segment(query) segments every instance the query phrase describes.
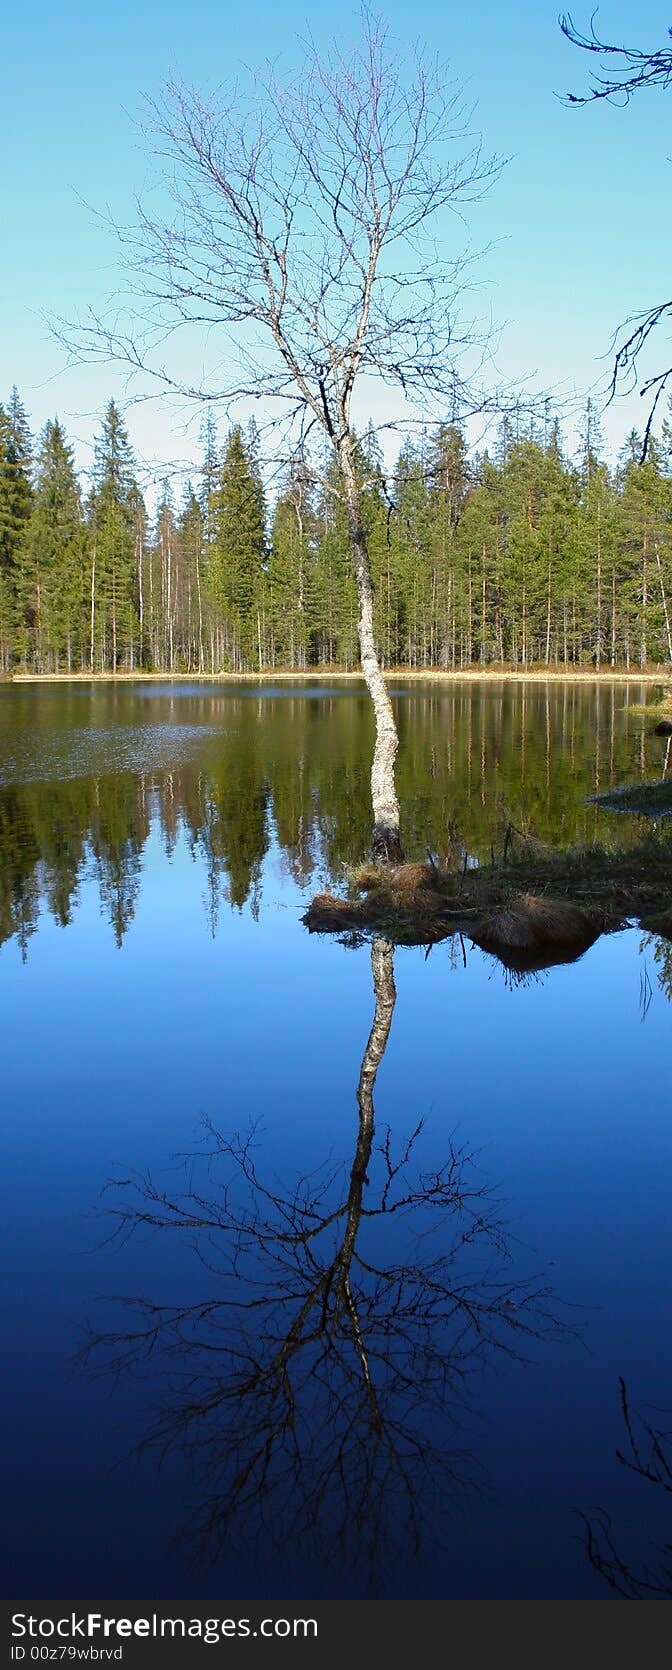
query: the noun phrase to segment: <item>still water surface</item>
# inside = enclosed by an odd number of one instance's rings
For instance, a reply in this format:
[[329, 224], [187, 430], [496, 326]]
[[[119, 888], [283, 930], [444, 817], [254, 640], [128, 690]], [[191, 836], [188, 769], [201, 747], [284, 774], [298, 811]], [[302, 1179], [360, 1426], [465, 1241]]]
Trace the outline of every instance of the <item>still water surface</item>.
[[[371, 722], [359, 687], [165, 685], [0, 689], [0, 1014], [2, 1030], [5, 1364], [2, 1384], [7, 1594], [253, 1598], [351, 1596], [608, 1598], [611, 1591], [589, 1556], [589, 1533], [605, 1557], [604, 1521], [629, 1572], [656, 1571], [669, 1533], [669, 1494], [617, 1459], [632, 1459], [619, 1387], [655, 1433], [672, 1426], [670, 1040], [672, 975], [665, 945], [633, 929], [601, 940], [578, 962], [518, 983], [468, 942], [405, 950], [307, 935], [300, 918], [312, 894], [366, 851]], [[664, 745], [626, 712], [638, 688], [483, 684], [397, 687], [401, 801], [410, 857], [441, 847], [454, 822], [474, 859], [487, 859], [508, 816], [550, 841], [632, 839], [632, 824], [601, 814], [587, 797], [613, 784], [661, 775]], [[646, 1462], [652, 1443], [641, 1424], [632, 1429]]]

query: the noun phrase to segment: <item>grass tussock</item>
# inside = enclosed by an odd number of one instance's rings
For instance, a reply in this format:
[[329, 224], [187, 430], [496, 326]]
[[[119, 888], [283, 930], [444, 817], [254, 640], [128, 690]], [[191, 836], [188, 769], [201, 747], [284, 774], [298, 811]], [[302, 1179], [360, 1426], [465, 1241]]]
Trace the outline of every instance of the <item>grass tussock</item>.
[[472, 931], [472, 940], [512, 969], [529, 970], [559, 962], [574, 961], [598, 939], [603, 925], [603, 915], [564, 899], [552, 899], [525, 893], [515, 896], [485, 917]]
[[365, 865], [356, 871], [353, 879], [357, 888], [368, 897], [373, 905], [379, 897], [383, 903], [392, 896], [397, 909], [409, 908], [416, 913], [427, 911], [432, 915], [445, 895], [447, 873], [436, 866], [418, 863], [404, 863], [391, 870], [376, 865]]

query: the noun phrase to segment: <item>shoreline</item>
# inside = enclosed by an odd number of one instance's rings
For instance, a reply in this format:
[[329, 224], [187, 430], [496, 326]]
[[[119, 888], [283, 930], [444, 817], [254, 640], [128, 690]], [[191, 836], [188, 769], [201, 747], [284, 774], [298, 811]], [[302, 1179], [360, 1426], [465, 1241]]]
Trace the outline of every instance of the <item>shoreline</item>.
[[[319, 683], [336, 682], [365, 684], [360, 670], [347, 671], [324, 668], [307, 671], [275, 670], [256, 672], [178, 673], [174, 672], [14, 673], [0, 678], [0, 685], [89, 684], [183, 683], [220, 684]], [[603, 671], [556, 668], [527, 670], [476, 668], [458, 670], [426, 669], [384, 669], [384, 678], [389, 682], [451, 684], [470, 683], [523, 683], [640, 684], [665, 685], [672, 677], [672, 668], [636, 672], [610, 669]]]

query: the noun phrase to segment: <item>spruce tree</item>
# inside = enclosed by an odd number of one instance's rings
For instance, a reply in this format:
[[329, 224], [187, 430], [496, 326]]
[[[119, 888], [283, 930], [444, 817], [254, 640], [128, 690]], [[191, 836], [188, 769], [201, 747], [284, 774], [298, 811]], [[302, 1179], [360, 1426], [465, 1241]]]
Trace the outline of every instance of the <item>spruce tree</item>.
[[7, 407], [0, 406], [0, 664], [5, 670], [10, 666], [14, 650], [17, 621], [16, 583], [20, 549], [30, 514], [32, 499], [32, 442], [26, 413], [15, 386]]
[[207, 626], [204, 583], [206, 538], [206, 521], [202, 504], [189, 481], [185, 489], [178, 527], [179, 543], [183, 576], [183, 599], [186, 595], [186, 619], [183, 624], [184, 653], [187, 667], [204, 672]]
[[139, 637], [135, 566], [135, 530], [139, 492], [135, 477], [133, 454], [121, 415], [112, 398], [104, 414], [101, 433], [95, 446], [94, 486], [89, 508], [92, 535], [90, 589], [90, 667], [115, 670], [121, 661], [132, 664], [133, 646]]
[[83, 597], [86, 544], [79, 487], [75, 471], [73, 449], [67, 442], [63, 427], [57, 417], [46, 424], [39, 441], [35, 467], [35, 486], [32, 508], [20, 549], [16, 584], [19, 615], [17, 650], [25, 663], [41, 671], [59, 668], [63, 659], [69, 671], [81, 654], [83, 626]]
[[267, 613], [270, 632], [269, 658], [272, 665], [276, 659], [282, 664], [305, 670], [312, 655], [315, 626], [315, 551], [317, 532], [312, 480], [304, 462], [299, 459], [292, 463], [273, 515], [271, 545], [267, 569]]
[[265, 499], [259, 466], [252, 446], [244, 437], [240, 425], [235, 425], [229, 434], [214, 500], [215, 533], [211, 554], [209, 581], [212, 600], [218, 621], [218, 664], [229, 664], [235, 672], [260, 663], [260, 629], [259, 598], [266, 545], [265, 531], [266, 513]]
[[25, 409], [14, 386], [7, 408], [0, 406], [0, 564], [7, 570], [11, 570], [30, 512], [32, 500], [32, 441]]

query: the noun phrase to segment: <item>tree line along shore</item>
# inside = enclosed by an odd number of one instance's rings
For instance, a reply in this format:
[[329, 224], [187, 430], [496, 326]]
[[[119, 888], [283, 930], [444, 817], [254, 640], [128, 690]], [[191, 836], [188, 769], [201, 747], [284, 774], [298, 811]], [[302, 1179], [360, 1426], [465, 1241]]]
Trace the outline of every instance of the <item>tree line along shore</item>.
[[[364, 683], [361, 671], [322, 663], [306, 669], [282, 667], [266, 671], [210, 672], [202, 671], [134, 670], [58, 672], [53, 673], [16, 671], [0, 675], [0, 682], [17, 685], [127, 683], [183, 684], [267, 684], [269, 680], [309, 686], [327, 677], [330, 682], [348, 685]], [[591, 668], [535, 667], [514, 671], [510, 667], [494, 665], [482, 670], [478, 666], [465, 669], [412, 669], [402, 666], [383, 669], [387, 682], [444, 684], [497, 683], [566, 683], [666, 686], [665, 707], [672, 698], [670, 667], [660, 664], [637, 670], [606, 666], [597, 673]]]
[[[10, 677], [115, 675], [292, 676], [328, 670], [331, 676], [358, 676], [357, 591], [350, 558], [346, 518], [331, 465], [318, 457], [297, 458], [269, 486], [254, 425], [219, 434], [211, 414], [203, 422], [200, 455], [187, 484], [164, 481], [150, 517], [125, 423], [113, 400], [104, 411], [86, 489], [77, 477], [72, 446], [58, 417], [34, 441], [23, 403], [15, 389], [0, 411], [0, 673]], [[557, 418], [534, 424], [502, 421], [493, 449], [471, 454], [457, 425], [439, 424], [416, 442], [405, 441], [389, 474], [372, 429], [358, 439], [358, 460], [374, 588], [376, 642], [382, 666], [393, 675], [570, 676], [612, 674], [657, 678], [672, 670], [672, 430], [666, 422], [642, 464], [638, 434], [631, 432], [613, 469], [605, 459], [596, 413], [588, 402], [576, 457], [567, 455]]]

